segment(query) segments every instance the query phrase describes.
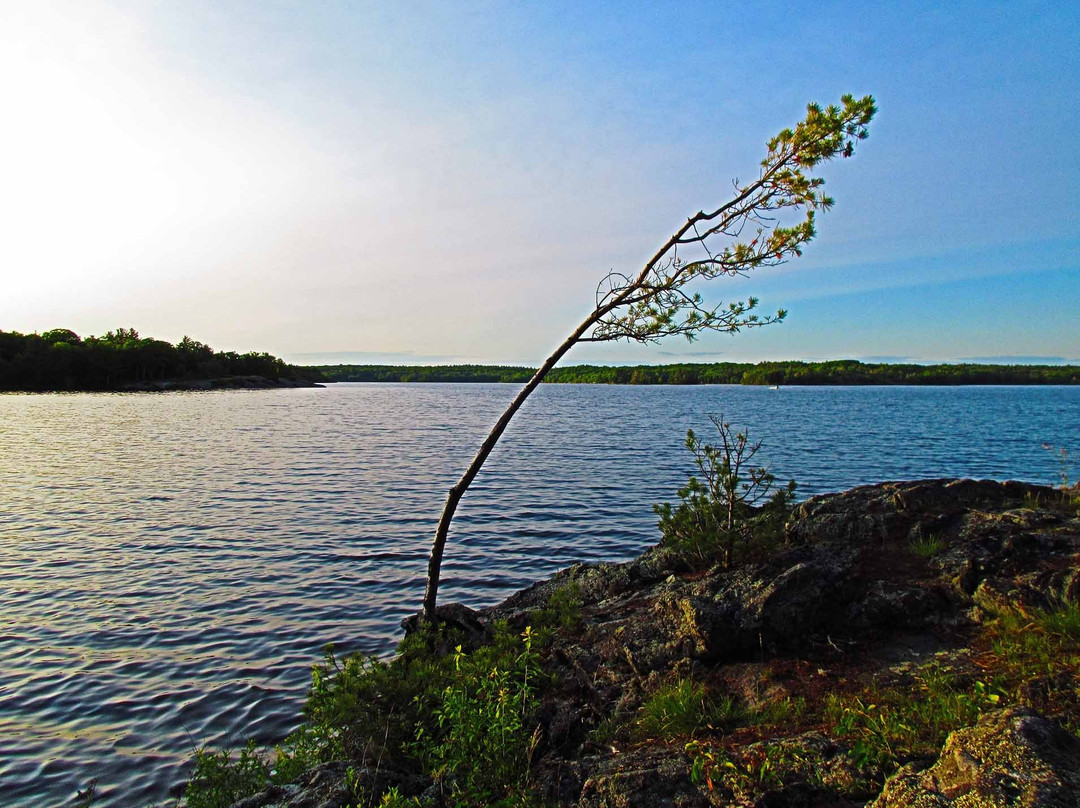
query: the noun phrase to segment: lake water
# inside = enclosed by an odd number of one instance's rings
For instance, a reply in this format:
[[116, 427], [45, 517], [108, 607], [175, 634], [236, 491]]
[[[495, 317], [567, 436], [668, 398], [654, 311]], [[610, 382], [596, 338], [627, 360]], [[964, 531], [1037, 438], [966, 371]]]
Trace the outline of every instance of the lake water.
[[[323, 389], [150, 394], [0, 395], [0, 805], [61, 805], [97, 778], [98, 806], [142, 806], [179, 795], [193, 747], [273, 741], [296, 726], [312, 664], [329, 641], [346, 651], [389, 652], [399, 635], [398, 623], [422, 601], [427, 550], [444, 497], [517, 387], [508, 385], [338, 385]], [[571, 562], [627, 558], [659, 539], [651, 504], [673, 499], [691, 469], [683, 443], [687, 427], [708, 436], [708, 413], [722, 413], [766, 442], [761, 454], [781, 481], [794, 476], [802, 496], [885, 480], [953, 476], [1057, 482], [1059, 465], [1041, 443], [1080, 450], [1080, 387], [882, 388], [623, 387], [544, 385], [523, 408], [463, 502], [447, 548], [440, 599], [485, 606]]]

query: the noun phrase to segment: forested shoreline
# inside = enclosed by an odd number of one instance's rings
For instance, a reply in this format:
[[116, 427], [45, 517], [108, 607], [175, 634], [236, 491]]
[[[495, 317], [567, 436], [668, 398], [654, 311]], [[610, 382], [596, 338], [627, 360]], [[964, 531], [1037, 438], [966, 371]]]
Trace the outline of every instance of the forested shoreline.
[[[142, 389], [156, 383], [246, 377], [316, 382], [526, 383], [536, 371], [533, 367], [472, 364], [423, 366], [387, 365], [335, 365], [293, 366], [266, 352], [217, 351], [187, 335], [175, 345], [159, 339], [141, 337], [134, 328], [120, 328], [100, 336], [81, 337], [69, 329], [56, 329], [37, 334], [0, 331], [0, 391], [84, 391]], [[819, 362], [796, 361], [747, 363], [731, 362], [625, 366], [577, 365], [553, 368], [544, 383], [573, 383], [655, 385], [737, 384], [750, 385], [1005, 385], [1080, 384], [1080, 365], [916, 364], [863, 363], [854, 359]]]
[[[905, 364], [865, 363], [855, 360], [837, 360], [824, 362], [692, 363], [662, 365], [614, 366], [579, 365], [554, 368], [545, 379], [546, 383], [811, 385], [899, 385], [1080, 384], [1080, 366], [1075, 365]], [[534, 374], [535, 368], [516, 366], [456, 365], [430, 366], [360, 365], [320, 365], [304, 368], [319, 374], [324, 380], [337, 382], [524, 383]]]
[[55, 329], [39, 334], [0, 331], [0, 391], [94, 391], [144, 389], [155, 383], [229, 379], [235, 377], [260, 377], [271, 380], [319, 381], [313, 370], [295, 366], [265, 352], [215, 351], [205, 344], [186, 336], [176, 345], [153, 338], [142, 338], [134, 328], [120, 328], [100, 336], [81, 337], [69, 329]]

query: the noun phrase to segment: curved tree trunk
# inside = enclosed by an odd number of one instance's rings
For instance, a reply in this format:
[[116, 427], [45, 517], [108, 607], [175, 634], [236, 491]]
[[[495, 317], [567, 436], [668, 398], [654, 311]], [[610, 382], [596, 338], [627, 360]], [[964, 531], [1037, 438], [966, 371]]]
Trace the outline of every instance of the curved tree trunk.
[[[613, 297], [595, 308], [589, 315], [545, 361], [513, 400], [490, 431], [465, 472], [455, 485], [450, 489], [440, 517], [429, 558], [427, 582], [422, 615], [424, 622], [434, 619], [439, 584], [442, 558], [450, 526], [460, 500], [469, 487], [515, 414], [529, 396], [557, 363], [603, 317], [620, 306], [645, 283], [650, 271], [699, 222], [712, 220], [741, 201], [751, 192], [747, 188], [733, 201], [710, 213], [699, 212], [693, 216], [657, 250], [638, 275]], [[774, 171], [763, 173], [763, 178], [769, 177]], [[609, 341], [617, 337], [608, 337], [597, 341]]]
[[734, 201], [709, 214], [701, 212], [692, 217], [651, 257], [637, 277], [612, 298], [597, 306], [589, 315], [545, 361], [513, 400], [490, 431], [466, 471], [449, 492], [437, 528], [429, 558], [427, 582], [422, 617], [425, 622], [434, 617], [440, 578], [441, 563], [450, 525], [459, 502], [480, 470], [516, 412], [562, 357], [604, 316], [618, 307], [645, 282], [649, 272], [696, 223], [712, 219], [745, 197], [750, 191], [746, 190]]
[[494, 425], [463, 475], [449, 491], [437, 528], [429, 558], [427, 583], [423, 607], [423, 620], [427, 621], [434, 617], [440, 578], [441, 563], [450, 525], [459, 502], [480, 470], [513, 417], [528, 397], [563, 356], [604, 313], [605, 307], [592, 312], [541, 366], [513, 400]]

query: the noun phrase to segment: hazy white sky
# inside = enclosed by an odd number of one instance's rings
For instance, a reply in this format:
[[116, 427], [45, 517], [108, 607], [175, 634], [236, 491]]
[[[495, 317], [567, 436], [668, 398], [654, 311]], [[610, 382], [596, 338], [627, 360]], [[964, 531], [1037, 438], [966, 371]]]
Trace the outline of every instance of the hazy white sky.
[[825, 169], [837, 207], [820, 221], [820, 235], [796, 264], [706, 290], [714, 300], [758, 295], [764, 309], [789, 308], [788, 322], [763, 331], [654, 346], [589, 346], [571, 354], [571, 361], [648, 361], [863, 357], [934, 359], [1023, 356], [1080, 357], [1080, 206], [1076, 201], [1080, 120], [1080, 8], [1073, 2], [897, 4], [866, 15], [848, 3], [762, 4], [677, 3], [101, 2], [12, 2], [0, 5], [0, 88], [5, 103], [0, 138], [0, 330], [39, 331], [64, 326], [87, 336], [125, 325], [174, 342], [187, 333], [220, 349], [265, 350], [298, 361], [380, 359], [535, 363], [587, 313], [596, 283], [610, 268], [633, 272], [691, 212], [724, 201], [733, 177], [754, 174], [768, 137], [801, 117], [807, 101], [835, 102], [843, 92], [876, 95], [881, 112], [856, 157]]

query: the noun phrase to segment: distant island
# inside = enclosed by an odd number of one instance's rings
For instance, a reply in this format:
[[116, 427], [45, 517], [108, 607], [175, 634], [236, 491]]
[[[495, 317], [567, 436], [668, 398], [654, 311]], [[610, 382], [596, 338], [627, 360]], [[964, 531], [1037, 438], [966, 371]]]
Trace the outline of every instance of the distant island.
[[[579, 365], [554, 368], [544, 381], [550, 383], [642, 384], [841, 385], [1080, 385], [1080, 366], [1032, 365], [952, 364], [935, 365], [864, 363], [854, 360], [836, 360], [823, 362], [693, 363], [615, 367], [611, 366]], [[524, 383], [534, 374], [535, 368], [512, 366], [461, 365], [433, 366], [352, 365], [321, 365], [302, 368], [329, 382], [425, 382]]]
[[313, 386], [321, 379], [314, 370], [295, 366], [267, 353], [215, 351], [205, 344], [186, 336], [176, 346], [162, 340], [141, 337], [134, 328], [121, 328], [99, 337], [81, 337], [69, 329], [55, 329], [39, 334], [0, 331], [0, 391], [135, 391], [201, 389], [250, 389]]

